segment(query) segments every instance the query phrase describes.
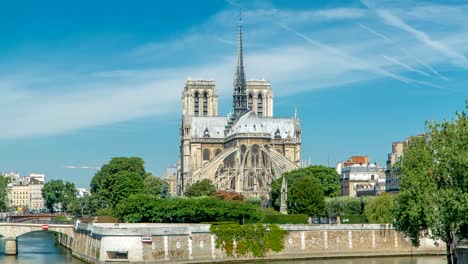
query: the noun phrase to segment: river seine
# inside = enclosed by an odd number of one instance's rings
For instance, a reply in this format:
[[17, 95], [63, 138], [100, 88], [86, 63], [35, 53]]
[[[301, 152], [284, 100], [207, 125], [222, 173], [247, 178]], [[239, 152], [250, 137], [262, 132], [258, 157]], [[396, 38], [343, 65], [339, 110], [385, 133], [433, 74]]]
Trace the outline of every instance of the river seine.
[[[55, 243], [53, 232], [35, 232], [21, 236], [18, 240], [18, 256], [4, 256], [4, 241], [0, 240], [0, 263], [5, 264], [69, 264], [82, 264], [85, 263], [72, 257], [71, 252]], [[285, 264], [289, 263], [300, 264], [445, 264], [444, 256], [432, 256], [428, 257], [401, 257], [379, 258], [365, 258], [343, 259], [291, 261], [284, 261], [272, 262], [275, 264]], [[257, 262], [260, 263], [267, 263], [265, 262]]]

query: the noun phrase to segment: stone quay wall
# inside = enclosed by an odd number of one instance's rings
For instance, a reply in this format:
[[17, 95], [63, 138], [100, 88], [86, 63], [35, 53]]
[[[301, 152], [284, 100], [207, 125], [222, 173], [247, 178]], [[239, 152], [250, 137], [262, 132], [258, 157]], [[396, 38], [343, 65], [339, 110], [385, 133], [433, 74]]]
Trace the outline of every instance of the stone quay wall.
[[[246, 257], [241, 258], [229, 257], [220, 249], [215, 248], [215, 236], [209, 232], [210, 225], [202, 224], [78, 224], [72, 242], [62, 238], [65, 242], [70, 244], [74, 256], [91, 263], [127, 262], [134, 263], [202, 263], [206, 262], [243, 261], [252, 258]], [[434, 246], [434, 241], [426, 239], [422, 241], [419, 248], [412, 247], [410, 241], [389, 226], [381, 225], [280, 225], [282, 229], [289, 231], [284, 240], [285, 249], [278, 253], [271, 252], [263, 259], [291, 259], [372, 256], [441, 255], [445, 254], [445, 246], [442, 242], [439, 246]]]

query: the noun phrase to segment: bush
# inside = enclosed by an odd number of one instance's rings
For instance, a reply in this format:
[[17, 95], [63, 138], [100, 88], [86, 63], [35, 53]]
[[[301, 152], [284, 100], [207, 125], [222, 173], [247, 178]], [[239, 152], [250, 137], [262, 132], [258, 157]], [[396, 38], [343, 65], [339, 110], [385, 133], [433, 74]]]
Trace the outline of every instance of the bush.
[[120, 203], [115, 210], [115, 215], [125, 222], [147, 222], [170, 223], [195, 223], [206, 222], [235, 221], [240, 223], [251, 222], [259, 222], [263, 219], [263, 215], [258, 207], [250, 204], [233, 201], [222, 200], [215, 197], [183, 198], [160, 199], [154, 196], [146, 194], [139, 194], [137, 195], [132, 195]]
[[363, 224], [367, 223], [366, 217], [361, 215], [344, 215], [340, 217], [340, 223], [343, 224]]
[[275, 224], [307, 224], [308, 222], [308, 216], [304, 214], [297, 214], [285, 215], [281, 214], [279, 215], [265, 215], [264, 218], [264, 223]]
[[252, 197], [248, 197], [250, 198], [247, 198], [246, 202], [249, 204], [251, 204], [259, 207], [262, 206], [262, 200], [258, 198]]
[[325, 210], [328, 217], [333, 217], [347, 215], [362, 215], [366, 204], [374, 197], [353, 197], [341, 196], [343, 197], [329, 198], [325, 199]]

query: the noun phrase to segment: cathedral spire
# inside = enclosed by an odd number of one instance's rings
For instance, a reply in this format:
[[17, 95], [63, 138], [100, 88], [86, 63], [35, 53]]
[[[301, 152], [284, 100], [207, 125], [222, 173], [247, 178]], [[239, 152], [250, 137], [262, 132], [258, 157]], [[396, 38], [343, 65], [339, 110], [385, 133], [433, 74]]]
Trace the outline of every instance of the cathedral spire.
[[242, 17], [240, 11], [239, 16], [238, 43], [238, 50], [237, 54], [238, 58], [236, 72], [234, 82], [233, 105], [233, 109], [234, 111], [233, 116], [235, 119], [239, 118], [242, 114], [248, 110], [247, 106], [246, 83], [243, 60], [242, 34]]

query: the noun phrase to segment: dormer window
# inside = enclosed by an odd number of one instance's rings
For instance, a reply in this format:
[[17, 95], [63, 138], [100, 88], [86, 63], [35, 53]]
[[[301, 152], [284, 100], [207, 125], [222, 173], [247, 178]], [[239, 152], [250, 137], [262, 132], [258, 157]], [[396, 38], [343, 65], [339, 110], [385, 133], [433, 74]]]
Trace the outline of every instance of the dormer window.
[[204, 138], [209, 137], [210, 137], [209, 131], [210, 130], [206, 127], [204, 131], [203, 137], [206, 137]]
[[275, 139], [281, 138], [281, 133], [279, 129], [280, 128], [278, 128], [275, 133], [274, 136]]

